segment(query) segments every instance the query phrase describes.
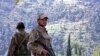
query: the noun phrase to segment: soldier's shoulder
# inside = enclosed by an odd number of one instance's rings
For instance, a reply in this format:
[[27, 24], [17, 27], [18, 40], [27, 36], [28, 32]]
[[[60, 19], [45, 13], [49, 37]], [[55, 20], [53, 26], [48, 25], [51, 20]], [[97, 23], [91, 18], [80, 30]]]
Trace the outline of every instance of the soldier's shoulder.
[[29, 33], [25, 31], [25, 36], [29, 36]]
[[12, 39], [15, 39], [17, 37], [18, 33], [19, 32], [15, 32], [12, 36]]
[[30, 33], [25, 31], [25, 34], [29, 34]]
[[38, 33], [37, 28], [36, 28], [32, 29], [32, 30], [30, 34], [35, 35]]
[[31, 32], [37, 32], [37, 29], [35, 27], [34, 30], [33, 28]]

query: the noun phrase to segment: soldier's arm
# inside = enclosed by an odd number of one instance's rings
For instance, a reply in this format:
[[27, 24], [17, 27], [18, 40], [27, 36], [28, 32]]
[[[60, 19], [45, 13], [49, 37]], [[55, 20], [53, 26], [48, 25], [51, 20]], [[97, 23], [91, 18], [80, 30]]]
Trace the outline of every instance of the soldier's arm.
[[8, 55], [6, 56], [13, 56], [14, 55], [15, 47], [16, 47], [15, 36], [13, 36], [11, 40], [11, 41], [8, 51]]
[[37, 37], [35, 36], [37, 36], [37, 32], [36, 31], [32, 31], [30, 34], [28, 44], [27, 43], [28, 50], [32, 52], [32, 53], [37, 52], [35, 53], [41, 54], [42, 50], [42, 48], [39, 48], [39, 45], [35, 43], [34, 43]]
[[33, 45], [35, 40], [35, 37], [36, 33], [32, 31], [29, 36], [29, 39], [27, 45], [29, 51], [30, 49], [30, 51], [34, 49]]

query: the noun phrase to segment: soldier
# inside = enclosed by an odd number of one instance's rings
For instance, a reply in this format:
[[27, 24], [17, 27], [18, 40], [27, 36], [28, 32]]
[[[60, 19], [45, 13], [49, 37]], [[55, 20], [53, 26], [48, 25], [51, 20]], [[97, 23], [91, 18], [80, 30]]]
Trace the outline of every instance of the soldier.
[[19, 22], [16, 28], [17, 30], [18, 28], [18, 32], [16, 32], [12, 38], [11, 42], [9, 47], [8, 54], [7, 56], [30, 56], [30, 54], [27, 49], [27, 45], [29, 34], [25, 32], [24, 28], [25, 30], [25, 27], [23, 22]]
[[47, 31], [45, 27], [47, 25], [48, 17], [46, 15], [43, 14], [39, 15], [39, 16], [37, 20], [38, 25], [35, 29], [34, 28], [30, 34], [29, 40], [28, 43], [28, 48], [34, 56], [55, 56], [55, 55], [52, 48], [51, 43], [51, 37], [49, 36]]

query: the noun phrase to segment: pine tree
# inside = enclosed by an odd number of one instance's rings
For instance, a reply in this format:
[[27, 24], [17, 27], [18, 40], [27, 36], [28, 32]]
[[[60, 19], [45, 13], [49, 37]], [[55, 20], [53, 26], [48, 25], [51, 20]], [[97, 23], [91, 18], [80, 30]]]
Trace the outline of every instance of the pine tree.
[[70, 34], [68, 38], [68, 43], [67, 52], [67, 56], [71, 56], [71, 49], [70, 38]]

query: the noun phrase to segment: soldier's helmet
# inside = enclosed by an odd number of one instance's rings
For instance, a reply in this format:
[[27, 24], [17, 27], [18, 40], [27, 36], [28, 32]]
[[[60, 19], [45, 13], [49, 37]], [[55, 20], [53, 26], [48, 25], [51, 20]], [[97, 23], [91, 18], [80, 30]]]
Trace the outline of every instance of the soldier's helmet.
[[19, 22], [17, 25], [16, 29], [25, 29], [24, 23], [23, 22]]

